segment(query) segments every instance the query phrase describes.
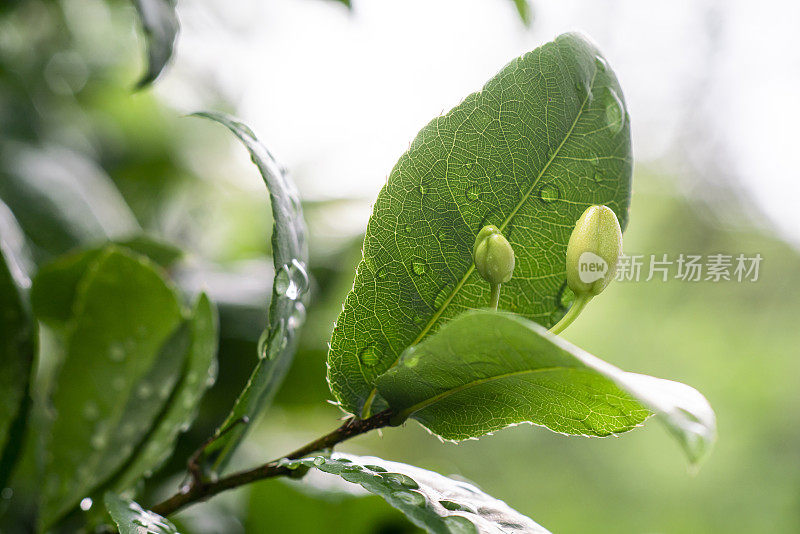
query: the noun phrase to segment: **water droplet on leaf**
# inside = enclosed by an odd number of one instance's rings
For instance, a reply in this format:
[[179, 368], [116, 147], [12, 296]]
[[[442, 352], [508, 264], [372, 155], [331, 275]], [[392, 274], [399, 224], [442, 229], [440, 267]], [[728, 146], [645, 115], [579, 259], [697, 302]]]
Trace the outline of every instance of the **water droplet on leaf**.
[[359, 353], [359, 360], [363, 366], [368, 367], [373, 367], [380, 362], [380, 355], [377, 348], [375, 344], [371, 344], [362, 348]]
[[313, 461], [314, 465], [319, 467], [320, 466], [324, 465], [326, 463], [326, 459], [325, 458], [321, 456], [316, 456]]
[[625, 123], [625, 111], [621, 100], [617, 94], [613, 89], [608, 89], [608, 97], [605, 109], [606, 120], [611, 131], [615, 134], [619, 133], [622, 129]]
[[93, 502], [91, 498], [87, 497], [81, 500], [79, 505], [81, 510], [84, 511], [88, 511], [92, 508]]
[[412, 491], [400, 490], [392, 493], [393, 497], [408, 505], [415, 506], [424, 506], [426, 501], [424, 495], [418, 492]]
[[278, 295], [283, 296], [291, 300], [296, 300], [306, 292], [308, 288], [308, 277], [304, 265], [295, 258], [290, 263], [282, 266], [275, 279], [275, 290]]
[[465, 193], [467, 200], [471, 201], [475, 201], [479, 199], [480, 195], [480, 189], [478, 185], [473, 185], [466, 189]]
[[546, 203], [550, 203], [560, 199], [561, 194], [559, 189], [556, 185], [552, 184], [545, 184], [540, 187], [539, 192], [539, 197], [542, 201]]
[[384, 475], [386, 479], [394, 483], [409, 489], [418, 489], [419, 485], [411, 478], [405, 474], [397, 473], [388, 473]]

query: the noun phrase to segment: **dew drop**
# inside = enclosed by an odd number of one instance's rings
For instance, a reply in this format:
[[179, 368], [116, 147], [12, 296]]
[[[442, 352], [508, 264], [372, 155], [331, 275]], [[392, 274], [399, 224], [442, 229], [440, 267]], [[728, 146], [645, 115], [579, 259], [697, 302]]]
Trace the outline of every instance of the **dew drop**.
[[97, 406], [94, 402], [90, 401], [85, 404], [83, 410], [83, 415], [86, 419], [91, 421], [96, 420], [99, 415], [99, 411]]
[[392, 493], [393, 497], [408, 505], [415, 506], [424, 506], [426, 501], [424, 495], [418, 492], [414, 491], [399, 490]]
[[148, 399], [153, 393], [153, 389], [149, 383], [141, 383], [137, 388], [136, 392], [138, 397], [143, 400]]
[[545, 184], [540, 187], [539, 192], [539, 197], [542, 201], [546, 203], [550, 203], [560, 199], [561, 194], [559, 188], [553, 184]]
[[90, 442], [91, 446], [95, 449], [101, 449], [105, 447], [107, 442], [106, 437], [104, 433], [96, 433], [91, 437]]
[[316, 456], [313, 461], [314, 465], [318, 467], [323, 465], [326, 463], [326, 459], [322, 456]]
[[465, 193], [467, 200], [471, 201], [475, 201], [479, 199], [480, 195], [480, 189], [478, 185], [473, 185], [466, 189]]
[[456, 502], [448, 500], [442, 500], [438, 502], [446, 509], [450, 511], [463, 511], [467, 512], [474, 513], [471, 509]]
[[615, 134], [619, 133], [622, 129], [625, 123], [625, 113], [623, 105], [620, 98], [613, 89], [608, 89], [608, 97], [605, 109], [606, 120], [611, 131]]
[[394, 483], [409, 489], [417, 489], [420, 487], [413, 479], [406, 475], [399, 473], [387, 473], [385, 476], [386, 479]]
[[83, 511], [88, 511], [92, 508], [93, 502], [91, 498], [88, 497], [84, 498], [80, 501], [80, 509]]
[[451, 534], [478, 534], [477, 527], [468, 519], [462, 516], [452, 515], [454, 516], [449, 516], [444, 519], [445, 524]]
[[109, 359], [114, 362], [120, 362], [124, 360], [126, 356], [126, 352], [122, 344], [118, 343], [111, 344], [109, 351]]
[[283, 265], [279, 271], [275, 279], [275, 290], [277, 294], [285, 297], [291, 300], [296, 300], [306, 292], [308, 288], [308, 276], [304, 266], [298, 259], [293, 259], [290, 263]]
[[414, 260], [412, 263], [412, 272], [416, 275], [420, 276], [424, 274], [426, 270], [426, 266], [423, 260]]
[[125, 383], [125, 378], [121, 377], [117, 377], [113, 379], [111, 384], [112, 388], [116, 391], [121, 391], [124, 389]]
[[375, 344], [371, 344], [362, 348], [359, 353], [359, 360], [363, 366], [370, 368], [376, 366], [380, 361], [380, 355], [377, 348]]

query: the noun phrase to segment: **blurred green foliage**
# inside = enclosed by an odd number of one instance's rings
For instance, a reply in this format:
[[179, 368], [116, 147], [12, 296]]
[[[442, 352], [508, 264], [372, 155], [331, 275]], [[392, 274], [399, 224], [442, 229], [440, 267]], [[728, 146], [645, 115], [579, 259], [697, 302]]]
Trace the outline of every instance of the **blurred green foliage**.
[[[726, 227], [714, 218], [703, 199], [682, 195], [671, 180], [639, 167], [625, 244], [627, 254], [761, 254], [764, 259], [759, 282], [688, 283], [675, 280], [611, 284], [564, 336], [624, 369], [685, 381], [704, 392], [716, 410], [720, 437], [713, 455], [696, 476], [688, 473], [681, 453], [656, 424], [617, 439], [571, 439], [524, 425], [457, 446], [439, 443], [415, 423], [358, 438], [341, 449], [377, 455], [477, 481], [483, 489], [556, 532], [800, 532], [800, 427], [796, 320], [800, 312], [800, 254], [763, 229]], [[269, 217], [266, 198], [243, 190], [193, 161], [202, 146], [205, 160], [231, 161], [229, 139], [220, 131], [180, 117], [149, 91], [130, 93], [143, 61], [134, 10], [124, 2], [19, 0], [0, 3], [0, 197], [8, 203], [22, 225], [40, 263], [69, 249], [140, 231], [179, 246], [189, 254], [182, 266], [169, 269], [188, 296], [204, 283], [221, 308], [220, 379], [203, 401], [197, 424], [183, 436], [169, 465], [144, 488], [143, 504], [175, 486], [186, 457], [223, 419], [253, 366], [269, 293]], [[311, 246], [312, 301], [295, 363], [273, 409], [250, 438], [237, 461], [243, 465], [265, 460], [334, 427], [341, 412], [324, 402], [331, 397], [325, 379], [326, 344], [360, 257], [361, 236], [354, 235]], [[379, 498], [325, 494], [279, 481], [266, 481], [230, 495], [234, 505], [216, 506], [224, 497], [177, 516], [186, 533], [202, 525], [225, 525], [225, 531], [398, 533], [415, 531]], [[76, 233], [48, 233], [7, 189], [21, 153], [41, 164], [56, 153], [68, 157], [116, 189], [132, 214], [132, 223], [121, 231], [100, 226]], [[14, 475], [14, 497], [0, 499], [0, 531], [27, 532], [34, 513], [32, 503], [37, 493], [36, 462], [29, 438], [26, 456]], [[306, 206], [311, 236], [324, 210], [340, 209], [334, 202]], [[39, 380], [56, 358], [44, 338]], [[81, 172], [64, 175], [66, 183], [83, 184]], [[57, 194], [48, 201], [63, 207]]]

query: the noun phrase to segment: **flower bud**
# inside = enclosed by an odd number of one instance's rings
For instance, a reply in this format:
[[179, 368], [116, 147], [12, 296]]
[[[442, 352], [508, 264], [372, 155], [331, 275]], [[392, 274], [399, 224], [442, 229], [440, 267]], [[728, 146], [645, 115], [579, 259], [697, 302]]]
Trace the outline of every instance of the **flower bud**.
[[487, 225], [479, 232], [474, 245], [473, 253], [476, 269], [481, 276], [492, 285], [508, 282], [512, 276], [515, 264], [515, 257], [513, 249], [510, 244], [502, 234], [498, 228], [492, 225]]
[[586, 209], [577, 222], [569, 240], [566, 257], [566, 269], [568, 286], [577, 296], [584, 295], [596, 296], [608, 285], [615, 275], [619, 256], [622, 250], [622, 232], [617, 218], [614, 212], [606, 206], [594, 205]]

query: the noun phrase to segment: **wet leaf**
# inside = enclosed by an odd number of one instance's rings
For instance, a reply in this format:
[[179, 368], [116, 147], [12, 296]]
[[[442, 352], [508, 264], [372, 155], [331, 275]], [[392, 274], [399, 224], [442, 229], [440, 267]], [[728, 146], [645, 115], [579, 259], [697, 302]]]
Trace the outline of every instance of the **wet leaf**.
[[[191, 318], [190, 325], [191, 343], [185, 370], [175, 390], [169, 397], [166, 410], [140, 449], [138, 449], [131, 463], [120, 476], [115, 477], [114, 487], [121, 491], [131, 488], [142, 476], [148, 477], [166, 461], [172, 453], [179, 433], [187, 431], [196, 416], [199, 403], [206, 390], [215, 381], [217, 365], [215, 357], [217, 350], [217, 319], [215, 307], [205, 294], [201, 294]], [[156, 388], [152, 387], [149, 391], [155, 394]], [[138, 387], [142, 388], [145, 384], [141, 381]]]
[[179, 28], [179, 24], [176, 12], [176, 0], [133, 0], [140, 17], [142, 28], [146, 38], [148, 57], [148, 63], [146, 72], [138, 83], [139, 88], [146, 86], [155, 80], [160, 74], [172, 55], [174, 44]]
[[0, 488], [4, 488], [20, 453], [30, 405], [29, 393], [35, 346], [35, 329], [28, 302], [27, 290], [30, 283], [26, 269], [30, 264], [30, 259], [26, 256], [22, 232], [7, 207], [0, 201], [0, 312], [0, 390]]
[[[262, 337], [259, 349], [260, 359], [247, 384], [221, 429], [245, 418], [251, 421], [269, 405], [291, 364], [296, 347], [299, 331], [305, 319], [305, 308], [309, 283], [307, 271], [308, 255], [305, 224], [297, 190], [282, 168], [249, 128], [232, 117], [217, 113], [199, 113], [198, 116], [216, 121], [230, 129], [247, 148], [265, 183], [270, 195], [273, 217], [272, 250], [275, 269], [267, 328]], [[235, 429], [213, 443], [207, 452], [216, 454], [215, 467], [222, 470], [225, 463], [242, 439], [247, 429], [246, 425]]]
[[438, 332], [407, 351], [398, 365], [376, 380], [379, 390], [398, 414], [398, 421], [410, 416], [443, 439], [460, 440], [476, 437], [512, 425], [526, 422], [544, 426], [557, 432], [591, 436], [607, 436], [627, 431], [639, 425], [653, 412], [679, 440], [692, 462], [699, 462], [709, 451], [715, 438], [715, 415], [709, 404], [699, 392], [684, 384], [623, 371], [550, 333], [544, 327], [517, 315], [487, 310], [467, 312], [451, 321]]
[[111, 492], [106, 492], [104, 499], [105, 506], [121, 534], [178, 534], [177, 529], [166, 519], [150, 511], [143, 509], [138, 503], [121, 497]]
[[[46, 447], [45, 478], [42, 491], [42, 522], [45, 526], [53, 523], [123, 466], [147, 432], [172, 391], [185, 354], [186, 329], [177, 329], [182, 322], [181, 310], [175, 291], [165, 283], [155, 266], [144, 258], [110, 247], [99, 254], [78, 283], [72, 314], [65, 327], [66, 339], [65, 358], [56, 375], [51, 400], [54, 417]], [[140, 384], [147, 384], [153, 389], [152, 396], [142, 399]]]
[[500, 306], [550, 327], [562, 316], [570, 302], [564, 297], [566, 248], [573, 225], [590, 204], [604, 204], [613, 209], [624, 227], [628, 212], [632, 163], [628, 115], [617, 79], [597, 49], [580, 35], [567, 34], [509, 63], [479, 91], [423, 128], [393, 169], [374, 206], [353, 286], [332, 334], [328, 376], [332, 392], [346, 410], [363, 416], [387, 406], [374, 389], [374, 379], [395, 365], [405, 348], [420, 342], [462, 311], [488, 306], [491, 288], [474, 270], [471, 251], [478, 231], [487, 224], [498, 226], [514, 248], [516, 265], [513, 278], [501, 288]]
[[455, 480], [430, 471], [409, 465], [373, 457], [365, 457], [336, 453], [330, 458], [319, 457], [285, 462], [291, 468], [308, 467], [339, 476], [351, 483], [358, 484], [368, 491], [385, 499], [389, 504], [403, 512], [413, 523], [429, 532], [440, 534], [484, 533], [509, 534], [545, 534], [549, 532], [529, 518], [512, 509], [502, 501], [490, 496], [471, 484]]

